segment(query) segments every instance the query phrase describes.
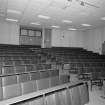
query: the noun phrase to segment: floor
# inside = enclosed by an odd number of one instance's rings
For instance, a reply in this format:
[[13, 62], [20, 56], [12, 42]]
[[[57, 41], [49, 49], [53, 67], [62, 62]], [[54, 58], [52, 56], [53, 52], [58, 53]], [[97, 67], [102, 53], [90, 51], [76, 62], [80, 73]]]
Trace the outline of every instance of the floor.
[[[85, 105], [105, 105], [105, 96], [104, 98], [105, 94], [105, 90], [104, 92], [105, 87], [104, 87], [101, 89], [98, 88], [100, 87], [94, 86], [92, 91], [91, 92], [89, 88], [89, 98], [90, 100], [88, 104]], [[105, 86], [105, 85], [104, 84], [104, 86]]]
[[[99, 87], [95, 86], [94, 85], [91, 92], [90, 90], [90, 82], [88, 82], [89, 90], [89, 103], [84, 105], [105, 105], [105, 82], [104, 80], [104, 84], [102, 88], [103, 89], [99, 89]], [[71, 76], [70, 74], [71, 78], [70, 80], [73, 81], [78, 81], [77, 76], [72, 74]], [[103, 98], [103, 96], [104, 96], [104, 97]]]

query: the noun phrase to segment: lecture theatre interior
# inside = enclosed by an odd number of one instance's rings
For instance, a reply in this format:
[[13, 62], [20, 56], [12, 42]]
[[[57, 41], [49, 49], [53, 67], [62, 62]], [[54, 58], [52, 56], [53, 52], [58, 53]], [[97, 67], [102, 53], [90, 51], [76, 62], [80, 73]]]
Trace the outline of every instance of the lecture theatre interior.
[[0, 0], [0, 105], [105, 105], [105, 0]]

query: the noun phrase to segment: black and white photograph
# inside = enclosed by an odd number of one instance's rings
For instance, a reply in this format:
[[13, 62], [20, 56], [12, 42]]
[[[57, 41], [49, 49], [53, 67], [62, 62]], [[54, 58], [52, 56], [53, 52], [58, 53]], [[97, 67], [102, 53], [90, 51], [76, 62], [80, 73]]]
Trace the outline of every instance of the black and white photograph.
[[105, 0], [0, 0], [0, 105], [105, 105]]

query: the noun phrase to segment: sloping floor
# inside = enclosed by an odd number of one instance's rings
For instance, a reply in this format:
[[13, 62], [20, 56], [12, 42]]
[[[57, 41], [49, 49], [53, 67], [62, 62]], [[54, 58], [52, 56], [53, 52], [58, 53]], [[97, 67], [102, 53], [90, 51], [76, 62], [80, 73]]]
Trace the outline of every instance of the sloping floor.
[[[99, 87], [95, 86], [94, 85], [91, 92], [90, 87], [90, 83], [88, 80], [89, 92], [89, 103], [84, 105], [105, 105], [105, 82], [104, 80], [104, 85], [101, 90]], [[72, 74], [69, 76], [71, 77], [70, 81], [78, 81], [77, 76]]]
[[102, 87], [102, 89], [98, 89], [100, 88], [96, 86], [94, 86], [91, 92], [89, 88], [89, 99], [90, 99], [88, 104], [85, 105], [105, 105], [105, 93], [104, 89], [105, 87]]

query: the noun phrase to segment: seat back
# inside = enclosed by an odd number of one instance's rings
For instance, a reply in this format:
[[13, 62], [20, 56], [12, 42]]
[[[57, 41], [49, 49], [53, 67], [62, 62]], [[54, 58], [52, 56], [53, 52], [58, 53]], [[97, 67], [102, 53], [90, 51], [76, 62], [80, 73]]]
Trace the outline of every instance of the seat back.
[[3, 61], [3, 66], [13, 66], [13, 61], [11, 60], [7, 60]]
[[13, 76], [8, 76], [2, 77], [2, 81], [3, 95], [3, 99], [7, 99], [15, 97], [21, 95], [21, 90], [20, 86], [17, 82], [17, 76], [15, 75]]
[[25, 66], [23, 65], [17, 65], [19, 66], [15, 66], [16, 73], [24, 73], [25, 71]]
[[30, 74], [31, 80], [39, 80], [40, 78], [40, 73], [38, 72], [31, 72]]
[[36, 80], [37, 86], [37, 90], [40, 90], [49, 88], [49, 78], [43, 78], [45, 79]]
[[26, 72], [30, 72], [35, 71], [34, 66], [32, 65], [27, 65], [25, 66], [26, 68]]
[[50, 87], [59, 85], [60, 84], [59, 77], [60, 76], [53, 76], [55, 77], [51, 77], [50, 80]]
[[49, 77], [49, 73], [46, 69], [46, 71], [40, 71], [40, 79], [47, 78]]
[[22, 60], [14, 60], [14, 64], [17, 66], [18, 65], [22, 65]]
[[59, 70], [49, 70], [49, 76], [51, 77], [55, 76], [59, 76]]
[[2, 75], [2, 67], [0, 67], [0, 75]]
[[91, 76], [91, 80], [97, 80], [99, 78], [99, 74], [96, 72], [92, 72]]
[[2, 75], [4, 75], [15, 74], [15, 70], [13, 66], [5, 66], [3, 67], [2, 68]]
[[11, 60], [12, 60], [12, 56], [4, 56], [2, 60], [4, 61], [8, 60], [6, 61]]
[[66, 83], [67, 83], [71, 80], [70, 79], [69, 75], [60, 75], [60, 82], [61, 84]]
[[30, 75], [28, 73], [24, 74], [18, 75], [18, 81], [21, 85], [22, 95], [28, 93], [30, 93], [36, 90], [34, 86], [36, 85], [36, 82], [32, 81], [31, 82]]
[[0, 77], [0, 102], [3, 98], [3, 94], [2, 85], [2, 77]]
[[13, 60], [20, 60], [20, 56], [12, 56]]
[[23, 60], [23, 64], [31, 64], [31, 60]]

